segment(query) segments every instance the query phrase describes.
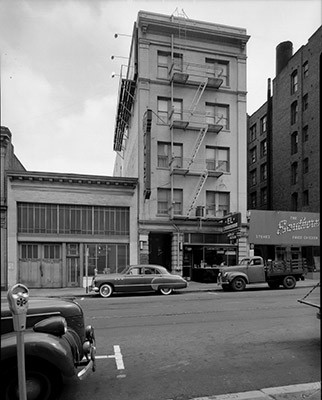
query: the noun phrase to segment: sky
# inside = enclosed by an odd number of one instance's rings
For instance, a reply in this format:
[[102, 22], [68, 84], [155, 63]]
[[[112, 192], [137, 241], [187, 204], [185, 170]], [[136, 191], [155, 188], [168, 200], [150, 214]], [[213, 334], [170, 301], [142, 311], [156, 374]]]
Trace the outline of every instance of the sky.
[[276, 47], [280, 42], [291, 40], [294, 54], [322, 24], [321, 7], [322, 0], [189, 0], [183, 1], [163, 0], [0, 0], [1, 98], [1, 124], [11, 131], [16, 156], [28, 171], [35, 171], [112, 176], [115, 157], [113, 147], [115, 120], [119, 82], [119, 76], [112, 77], [113, 73], [119, 74], [121, 65], [127, 63], [133, 26], [139, 10], [171, 15], [184, 14], [191, 19], [244, 28], [250, 36], [247, 46], [247, 113], [252, 114], [266, 101], [267, 79], [275, 77], [275, 57]]

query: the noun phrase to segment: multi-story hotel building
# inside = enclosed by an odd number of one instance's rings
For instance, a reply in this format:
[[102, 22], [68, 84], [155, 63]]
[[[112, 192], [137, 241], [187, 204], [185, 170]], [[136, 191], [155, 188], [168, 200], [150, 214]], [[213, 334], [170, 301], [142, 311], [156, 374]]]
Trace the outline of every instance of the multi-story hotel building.
[[[138, 196], [139, 230], [138, 259], [142, 262], [158, 263], [165, 266], [170, 271], [190, 276], [193, 267], [218, 265], [224, 261], [230, 265], [247, 254], [245, 233], [247, 200], [246, 71], [246, 44], [249, 38], [245, 29], [193, 20], [180, 16], [170, 16], [140, 11], [134, 25], [128, 67], [121, 74], [113, 149], [117, 152], [113, 175], [139, 178]], [[241, 232], [234, 236], [227, 234], [227, 218], [228, 214]]]
[[[319, 213], [320, 209], [320, 138], [321, 126], [320, 103], [320, 87], [322, 40], [322, 27], [320, 27], [294, 55], [291, 41], [281, 42], [276, 48], [276, 75], [272, 82], [268, 79], [267, 101], [255, 112], [248, 118], [248, 210], [274, 210], [311, 213]], [[297, 246], [292, 249], [300, 252], [312, 263], [319, 258], [319, 247], [301, 249]]]

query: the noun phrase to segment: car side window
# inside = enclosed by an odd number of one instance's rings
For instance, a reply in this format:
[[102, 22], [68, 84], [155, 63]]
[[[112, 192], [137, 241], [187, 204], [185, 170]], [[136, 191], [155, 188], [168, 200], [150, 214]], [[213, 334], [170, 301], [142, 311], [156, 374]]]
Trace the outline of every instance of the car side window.
[[140, 268], [132, 268], [129, 273], [131, 275], [140, 275]]
[[153, 274], [153, 270], [149, 268], [145, 268], [144, 270], [144, 274]]

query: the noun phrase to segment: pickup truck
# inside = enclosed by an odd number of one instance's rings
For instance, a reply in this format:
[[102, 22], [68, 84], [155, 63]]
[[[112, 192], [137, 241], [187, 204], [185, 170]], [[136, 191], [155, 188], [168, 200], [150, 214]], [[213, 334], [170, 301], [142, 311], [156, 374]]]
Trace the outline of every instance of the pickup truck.
[[[29, 305], [26, 318], [26, 327], [24, 334], [25, 369], [27, 398], [37, 400], [51, 400], [56, 399], [62, 388], [62, 383], [69, 378], [84, 379], [90, 372], [95, 370], [95, 353], [96, 347], [93, 327], [89, 325], [85, 327], [84, 315], [82, 309], [78, 303], [72, 299], [44, 298], [39, 297], [29, 299]], [[8, 400], [19, 400], [18, 385], [17, 348], [17, 339], [13, 323], [13, 318], [7, 301], [1, 299], [1, 383], [0, 388], [1, 398]]]
[[258, 283], [263, 283], [267, 282], [268, 286], [272, 289], [276, 289], [281, 285], [287, 289], [293, 289], [296, 285], [297, 281], [305, 279], [306, 265], [305, 261], [301, 259], [284, 261], [275, 261], [269, 260], [265, 265], [263, 258], [258, 256], [243, 258], [239, 264], [240, 265], [233, 266], [221, 267], [217, 279], [218, 285], [222, 286], [223, 290], [227, 290], [240, 291], [244, 290], [247, 284]]

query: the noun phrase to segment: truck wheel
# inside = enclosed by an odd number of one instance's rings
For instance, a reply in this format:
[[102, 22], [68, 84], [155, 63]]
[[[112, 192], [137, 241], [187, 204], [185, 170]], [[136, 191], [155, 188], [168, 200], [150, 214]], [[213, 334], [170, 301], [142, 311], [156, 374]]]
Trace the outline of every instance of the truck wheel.
[[270, 289], [278, 289], [280, 285], [280, 283], [278, 282], [272, 281], [274, 282], [268, 282], [268, 285]]
[[245, 289], [246, 285], [246, 283], [244, 279], [240, 277], [236, 277], [231, 283], [231, 287], [233, 291], [243, 291]]
[[296, 279], [292, 276], [286, 276], [283, 280], [283, 287], [286, 289], [291, 289], [295, 288], [296, 284]]
[[[40, 362], [36, 362], [34, 363], [26, 363], [26, 393], [28, 399], [39, 400], [52, 400], [56, 399], [62, 388], [62, 381], [60, 373], [54, 368], [44, 365]], [[19, 400], [19, 395], [18, 372], [16, 366], [13, 366], [8, 369], [6, 366], [6, 372], [3, 377], [2, 390], [4, 400]]]
[[110, 297], [112, 295], [113, 291], [113, 287], [109, 284], [102, 284], [99, 289], [99, 293], [101, 297], [106, 298]]

